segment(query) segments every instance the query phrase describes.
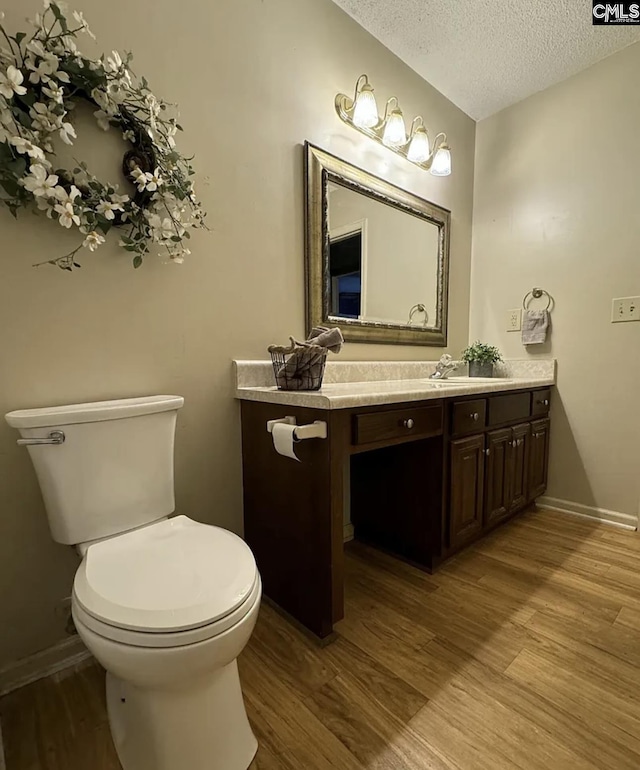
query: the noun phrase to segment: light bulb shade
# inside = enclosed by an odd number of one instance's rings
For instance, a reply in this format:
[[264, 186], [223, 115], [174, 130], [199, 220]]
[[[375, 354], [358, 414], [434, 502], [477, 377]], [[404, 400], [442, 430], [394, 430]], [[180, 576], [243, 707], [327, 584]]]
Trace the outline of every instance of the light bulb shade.
[[407, 141], [406, 130], [402, 113], [401, 111], [396, 109], [391, 112], [387, 120], [382, 141], [386, 146], [394, 148], [402, 147]]
[[446, 145], [442, 145], [436, 152], [430, 171], [433, 176], [447, 176], [451, 174], [451, 153], [449, 147]]
[[407, 158], [411, 161], [417, 163], [422, 163], [428, 160], [430, 156], [430, 149], [428, 135], [424, 127], [420, 126], [416, 130], [411, 141], [407, 154]]
[[363, 128], [371, 128], [377, 125], [379, 121], [378, 111], [373, 89], [370, 85], [365, 84], [357, 95], [353, 115], [353, 123], [357, 126]]

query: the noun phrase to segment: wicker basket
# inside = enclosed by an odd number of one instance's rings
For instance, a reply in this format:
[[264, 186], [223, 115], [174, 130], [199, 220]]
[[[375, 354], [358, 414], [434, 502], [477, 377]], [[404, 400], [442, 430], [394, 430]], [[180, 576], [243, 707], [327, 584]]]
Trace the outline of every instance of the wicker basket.
[[293, 390], [313, 391], [321, 389], [324, 373], [328, 349], [315, 346], [300, 346], [292, 342], [291, 346], [287, 348], [276, 346], [269, 347], [277, 387], [281, 390]]

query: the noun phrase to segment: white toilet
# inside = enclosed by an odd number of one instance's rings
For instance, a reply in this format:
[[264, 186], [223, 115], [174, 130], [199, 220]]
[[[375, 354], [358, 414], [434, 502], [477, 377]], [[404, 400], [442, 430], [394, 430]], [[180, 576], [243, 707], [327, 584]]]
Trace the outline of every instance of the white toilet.
[[107, 672], [107, 702], [112, 735], [124, 770], [247, 770], [258, 748], [245, 712], [236, 661], [255, 627], [261, 596], [261, 580], [250, 548], [234, 533], [180, 516], [168, 518], [174, 511], [173, 455], [177, 411], [185, 403], [181, 396], [156, 396], [13, 412], [6, 415], [7, 423], [21, 432], [20, 444], [27, 444], [40, 484], [54, 540], [76, 546], [83, 558], [73, 583], [72, 612], [79, 635]]

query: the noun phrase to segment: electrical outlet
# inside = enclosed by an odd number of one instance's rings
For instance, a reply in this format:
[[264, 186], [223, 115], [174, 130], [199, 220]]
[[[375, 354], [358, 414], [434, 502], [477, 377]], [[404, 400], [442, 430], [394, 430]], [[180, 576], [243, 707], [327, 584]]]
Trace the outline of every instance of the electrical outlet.
[[612, 312], [611, 323], [624, 322], [640, 321], [640, 297], [627, 297], [625, 298], [616, 298], [612, 300]]
[[521, 309], [515, 309], [507, 311], [507, 317], [506, 330], [509, 332], [516, 332], [521, 331], [521, 321], [522, 313]]

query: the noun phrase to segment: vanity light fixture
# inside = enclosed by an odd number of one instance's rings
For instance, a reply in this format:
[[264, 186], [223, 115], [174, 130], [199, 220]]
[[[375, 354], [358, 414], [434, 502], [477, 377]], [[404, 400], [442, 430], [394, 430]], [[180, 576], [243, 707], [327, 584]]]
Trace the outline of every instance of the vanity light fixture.
[[[403, 147], [407, 142], [406, 129], [402, 112], [399, 108], [397, 97], [391, 97], [387, 103], [384, 122], [384, 131], [382, 137], [382, 141], [385, 146], [395, 149]], [[389, 107], [394, 102], [396, 106], [390, 112]]]
[[374, 94], [373, 89], [368, 82], [367, 76], [363, 75], [359, 79], [356, 85], [356, 93], [354, 98], [353, 119], [354, 125], [361, 128], [371, 128], [377, 125], [379, 121], [377, 104]]
[[408, 137], [403, 115], [396, 97], [388, 98], [384, 118], [379, 117], [373, 88], [369, 82], [367, 75], [363, 74], [357, 80], [353, 99], [345, 94], [338, 94], [335, 99], [336, 110], [341, 120], [372, 139], [382, 144], [421, 168], [429, 171], [435, 176], [447, 176], [451, 174], [451, 152], [444, 133], [439, 133], [431, 144], [422, 116], [417, 116], [412, 122]]

